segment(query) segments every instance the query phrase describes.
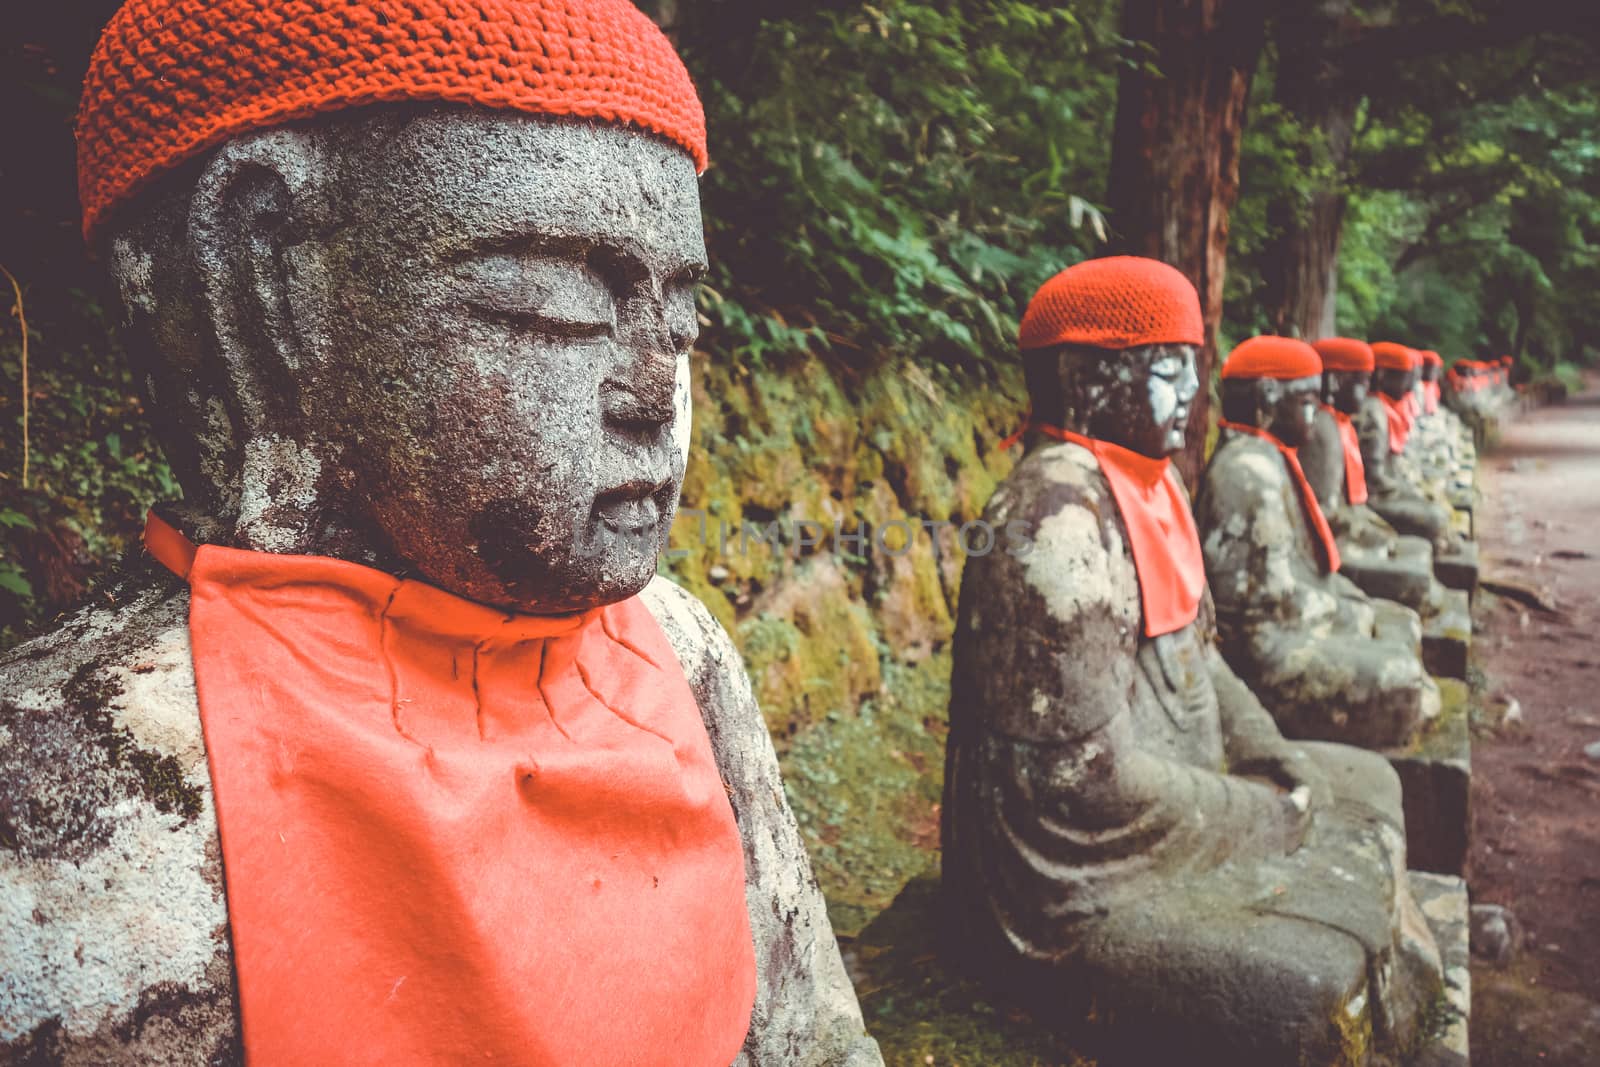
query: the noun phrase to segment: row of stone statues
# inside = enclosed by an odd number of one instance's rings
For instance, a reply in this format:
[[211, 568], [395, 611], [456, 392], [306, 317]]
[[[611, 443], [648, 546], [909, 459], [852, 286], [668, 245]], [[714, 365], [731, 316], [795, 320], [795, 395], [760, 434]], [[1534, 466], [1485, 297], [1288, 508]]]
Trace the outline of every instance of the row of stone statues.
[[[706, 266], [697, 195], [707, 144], [698, 97], [670, 43], [626, 0], [481, 0], [473, 5], [130, 1], [108, 26], [87, 79], [78, 135], [86, 236], [106, 259], [126, 306], [126, 337], [185, 497], [150, 517], [147, 557], [110, 596], [5, 657], [0, 683], [0, 1048], [9, 1063], [878, 1064], [736, 648], [702, 605], [655, 572], [688, 461], [687, 356], [697, 334], [693, 287]], [[1444, 967], [1408, 877], [1400, 783], [1377, 749], [1404, 743], [1439, 706], [1422, 654], [1428, 620], [1449, 609], [1433, 559], [1462, 547], [1430, 472], [1470, 464], [1458, 438], [1409, 406], [1419, 362], [1399, 346], [1257, 338], [1224, 364], [1222, 433], [1195, 508], [1168, 460], [1184, 441], [1206, 329], [1192, 284], [1162, 263], [1118, 257], [1073, 266], [1041, 289], [1021, 324], [1031, 415], [1025, 453], [986, 514], [1037, 531], [1033, 551], [968, 561], [956, 637], [943, 831], [944, 913], [952, 959], [1043, 1019], [1106, 1034], [1106, 1062], [1357, 1063], [1392, 1061], [1426, 1042]]]
[[[1198, 1047], [1214, 1062], [1265, 1064], [1398, 1062], [1421, 1044], [1445, 976], [1438, 949], [1410, 891], [1399, 779], [1378, 751], [1408, 745], [1440, 705], [1422, 658], [1423, 618], [1448, 596], [1433, 578], [1432, 549], [1457, 540], [1409, 460], [1409, 436], [1437, 405], [1410, 406], [1425, 357], [1402, 346], [1260, 337], [1239, 345], [1223, 364], [1221, 431], [1194, 508], [1167, 457], [1182, 445], [1203, 331], [1195, 289], [1175, 270], [1146, 260], [1115, 258], [1082, 263], [1059, 274], [1036, 295], [1023, 322], [1023, 356], [1031, 406], [1026, 455], [989, 503], [989, 521], [1022, 521], [1041, 533], [1032, 554], [969, 560], [964, 576], [955, 651], [944, 829], [945, 916], [955, 958], [1039, 1014], [1096, 1022], [1117, 1062], [1178, 1062]], [[1379, 501], [1426, 528], [1435, 540], [1405, 539], [1374, 510]], [[1376, 586], [1405, 592], [1406, 605], [1371, 595], [1343, 572], [1347, 552]]]

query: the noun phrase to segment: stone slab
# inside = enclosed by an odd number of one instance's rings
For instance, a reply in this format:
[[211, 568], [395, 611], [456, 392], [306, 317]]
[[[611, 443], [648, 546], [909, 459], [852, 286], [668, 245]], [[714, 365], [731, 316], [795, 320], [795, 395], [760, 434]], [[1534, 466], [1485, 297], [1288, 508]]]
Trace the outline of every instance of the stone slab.
[[[1369, 596], [1399, 603], [1419, 610], [1427, 601], [1434, 582], [1430, 547], [1421, 538], [1398, 538], [1400, 550], [1394, 556], [1382, 555], [1378, 551], [1352, 546], [1347, 550], [1341, 545], [1341, 572]], [[1408, 550], [1413, 543], [1421, 549], [1420, 556]]]
[[1429, 673], [1439, 678], [1465, 680], [1471, 644], [1472, 628], [1469, 595], [1463, 590], [1445, 589], [1440, 610], [1424, 619], [1422, 646], [1424, 664]]
[[1441, 712], [1425, 726], [1417, 741], [1409, 747], [1385, 752], [1401, 780], [1406, 826], [1408, 864], [1414, 869], [1441, 874], [1464, 876], [1469, 848], [1470, 814], [1471, 749], [1467, 685], [1460, 680], [1436, 679], [1440, 690]]
[[1411, 871], [1409, 880], [1412, 893], [1423, 913], [1439, 948], [1445, 976], [1444, 999], [1432, 1040], [1420, 1051], [1414, 1067], [1470, 1067], [1469, 1029], [1471, 1006], [1469, 898], [1466, 883], [1459, 877]]
[[1476, 590], [1479, 572], [1479, 560], [1477, 544], [1471, 541], [1463, 541], [1454, 550], [1436, 553], [1434, 560], [1435, 575], [1441, 583], [1453, 589], [1465, 590], [1471, 596]]

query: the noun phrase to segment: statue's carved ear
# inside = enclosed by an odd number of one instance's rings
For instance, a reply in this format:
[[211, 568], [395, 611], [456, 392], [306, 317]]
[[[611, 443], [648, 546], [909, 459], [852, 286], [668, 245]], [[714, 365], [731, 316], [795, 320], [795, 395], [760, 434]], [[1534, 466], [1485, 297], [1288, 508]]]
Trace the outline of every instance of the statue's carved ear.
[[304, 354], [304, 339], [298, 335], [285, 258], [286, 251], [305, 240], [321, 210], [317, 161], [309, 132], [282, 128], [243, 136], [227, 143], [208, 163], [197, 184], [190, 203], [188, 234], [203, 298], [225, 372], [231, 380], [246, 438], [290, 427], [297, 422], [296, 374]]

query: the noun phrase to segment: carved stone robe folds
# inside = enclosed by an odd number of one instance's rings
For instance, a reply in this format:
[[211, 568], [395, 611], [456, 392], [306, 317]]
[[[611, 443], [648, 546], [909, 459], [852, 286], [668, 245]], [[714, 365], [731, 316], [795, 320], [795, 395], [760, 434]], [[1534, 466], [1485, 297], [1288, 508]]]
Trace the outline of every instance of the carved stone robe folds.
[[1355, 420], [1367, 477], [1370, 507], [1401, 533], [1419, 536], [1428, 539], [1437, 551], [1446, 547], [1450, 539], [1450, 509], [1448, 504], [1428, 499], [1419, 487], [1417, 475], [1407, 462], [1404, 454], [1391, 452], [1387, 413], [1382, 402], [1376, 397], [1367, 396]]
[[1298, 494], [1277, 448], [1253, 436], [1225, 432], [1207, 469], [1206, 485], [1196, 509], [1208, 579], [1216, 600], [1221, 651], [1290, 737], [1339, 741], [1377, 748], [1407, 744], [1423, 721], [1438, 712], [1438, 692], [1419, 659], [1421, 624], [1415, 612], [1388, 601], [1371, 599], [1342, 575], [1320, 572]]
[[1318, 408], [1309, 439], [1298, 451], [1302, 466], [1338, 542], [1342, 561], [1341, 571], [1370, 596], [1397, 601], [1426, 615], [1436, 608], [1441, 591], [1433, 577], [1433, 553], [1431, 543], [1421, 538], [1402, 535], [1366, 504], [1351, 503], [1346, 491], [1346, 460], [1339, 425], [1325, 408]]
[[952, 954], [969, 969], [1051, 1021], [1106, 1020], [1132, 1062], [1167, 1062], [1201, 1047], [1217, 1062], [1263, 1065], [1330, 1060], [1340, 1020], [1373, 1021], [1380, 1033], [1409, 1034], [1438, 983], [1438, 956], [1407, 891], [1398, 781], [1384, 760], [1342, 746], [1304, 745], [1328, 774], [1336, 800], [1316, 810], [1301, 845], [1281, 791], [1227, 770], [1283, 744], [1276, 727], [1212, 645], [1209, 597], [1194, 624], [1154, 639], [1143, 636], [1137, 573], [1114, 497], [1091, 452], [1075, 443], [1050, 443], [1033, 448], [987, 505], [986, 521], [1027, 523], [1032, 546], [971, 557], [964, 573], [956, 638], [944, 815], [944, 899]]

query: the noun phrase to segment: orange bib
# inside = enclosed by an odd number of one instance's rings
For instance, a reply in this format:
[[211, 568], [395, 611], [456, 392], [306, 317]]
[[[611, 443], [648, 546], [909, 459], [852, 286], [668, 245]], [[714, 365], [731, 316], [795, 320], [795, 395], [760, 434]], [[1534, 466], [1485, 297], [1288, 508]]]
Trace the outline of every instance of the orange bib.
[[1296, 450], [1286, 445], [1274, 435], [1258, 427], [1222, 420], [1218, 423], [1222, 428], [1257, 437], [1274, 445], [1283, 457], [1295, 484], [1306, 520], [1324, 573], [1333, 573], [1339, 570], [1341, 561], [1334, 535], [1324, 515], [1300, 463]]
[[1363, 504], [1369, 499], [1364, 473], [1364, 463], [1360, 450], [1359, 437], [1351, 417], [1326, 404], [1321, 407], [1334, 419], [1339, 432], [1345, 466], [1345, 488], [1347, 501], [1353, 505]]
[[698, 706], [666, 637], [639, 598], [565, 617], [514, 616], [349, 562], [193, 546], [153, 515], [145, 535], [154, 555], [189, 580], [195, 675], [220, 831], [245, 1049], [251, 1065], [685, 1065], [727, 1067], [744, 1043], [755, 994], [754, 948], [745, 903], [743, 849]]
[[1424, 396], [1424, 413], [1431, 415], [1437, 412], [1441, 399], [1441, 387], [1439, 382], [1435, 381], [1423, 382]]
[[1195, 620], [1205, 585], [1204, 563], [1196, 526], [1187, 499], [1171, 474], [1169, 458], [1153, 459], [1109, 442], [1091, 438], [1029, 419], [1022, 428], [1001, 444], [1008, 449], [1031, 427], [1052, 438], [1076, 444], [1092, 452], [1109, 485], [1126, 528], [1140, 588], [1145, 635], [1153, 637], [1179, 630]]
[[1411, 429], [1411, 421], [1406, 404], [1402, 401], [1397, 401], [1386, 394], [1380, 393], [1378, 398], [1385, 408], [1389, 438], [1389, 446], [1391, 454], [1403, 454]]

